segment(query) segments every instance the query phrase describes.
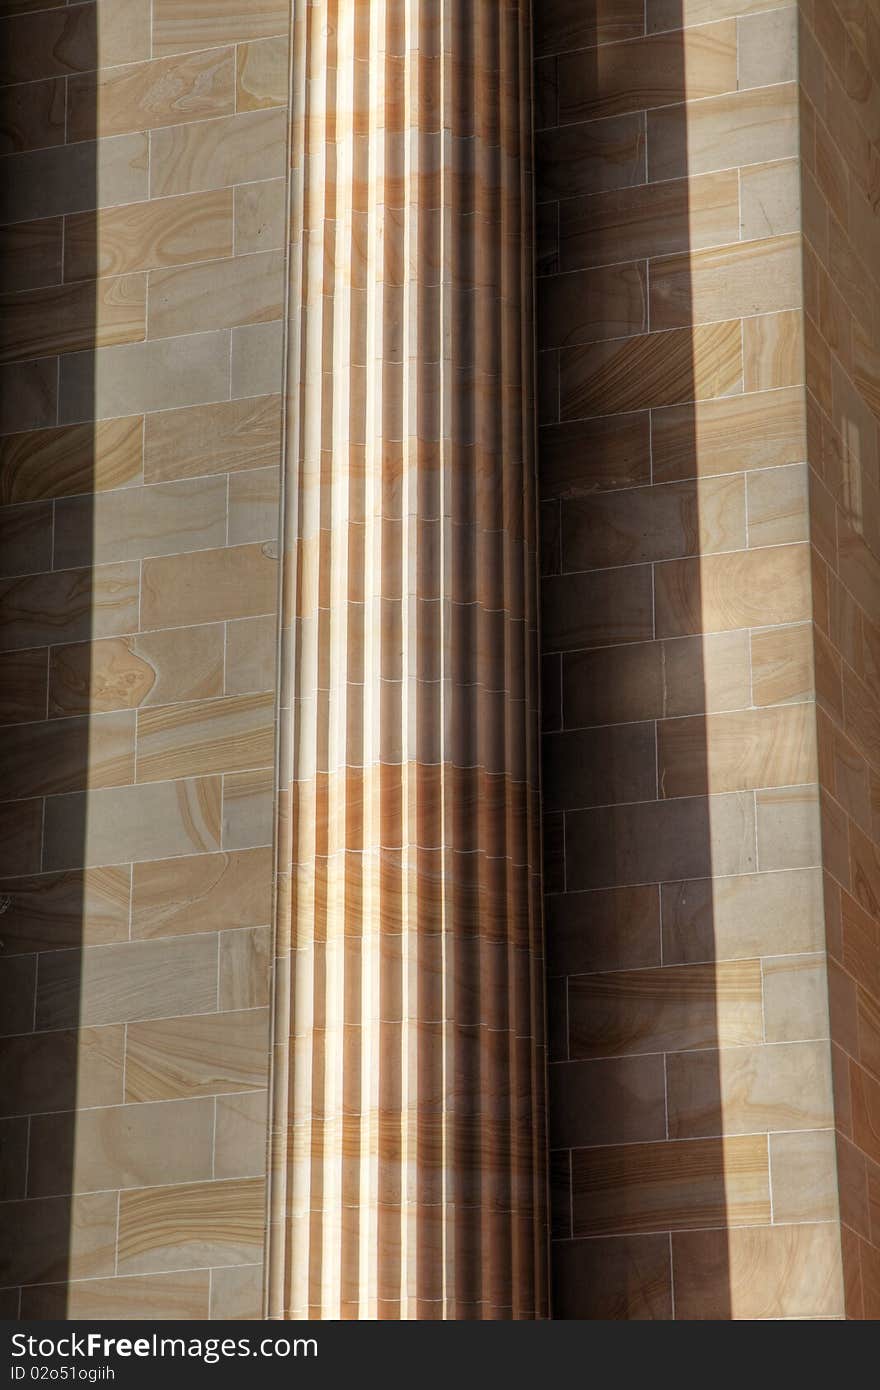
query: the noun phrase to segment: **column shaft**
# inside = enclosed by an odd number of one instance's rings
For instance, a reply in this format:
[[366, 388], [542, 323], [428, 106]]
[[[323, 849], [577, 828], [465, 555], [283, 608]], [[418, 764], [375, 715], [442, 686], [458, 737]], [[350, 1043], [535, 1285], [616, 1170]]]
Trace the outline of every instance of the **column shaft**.
[[543, 1005], [536, 730], [536, 601], [531, 303], [530, 32], [527, 0], [475, 4], [468, 0], [297, 0], [294, 6], [290, 292], [279, 792], [280, 796], [269, 1307], [273, 1317], [528, 1318], [546, 1313]]

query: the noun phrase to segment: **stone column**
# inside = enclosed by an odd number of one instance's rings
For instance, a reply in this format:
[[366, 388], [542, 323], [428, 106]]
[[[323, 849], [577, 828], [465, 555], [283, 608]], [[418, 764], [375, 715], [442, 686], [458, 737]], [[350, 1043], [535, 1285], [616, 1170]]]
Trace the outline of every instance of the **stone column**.
[[280, 743], [280, 796], [269, 1296], [272, 1317], [527, 1318], [546, 1315], [543, 1000], [536, 732], [536, 614], [532, 348], [531, 44], [528, 0], [296, 0], [294, 7], [290, 301]]

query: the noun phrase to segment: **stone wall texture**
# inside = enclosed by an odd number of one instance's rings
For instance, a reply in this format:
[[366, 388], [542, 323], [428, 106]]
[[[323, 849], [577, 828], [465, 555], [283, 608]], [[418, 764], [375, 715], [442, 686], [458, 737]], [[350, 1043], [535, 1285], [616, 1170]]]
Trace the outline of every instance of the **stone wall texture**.
[[0, 1284], [9, 1316], [255, 1317], [262, 1306], [271, 927], [278, 495], [281, 435], [282, 321], [285, 293], [288, 3], [284, 0], [111, 0], [58, 6], [4, 0], [0, 25], [3, 180], [0, 376], [0, 589], [2, 966]]
[[818, 711], [818, 769], [823, 811], [823, 857], [839, 1203], [847, 1317], [880, 1318], [880, 819], [880, 455], [877, 448], [880, 413], [880, 236], [877, 147], [880, 100], [880, 6], [814, 2], [800, 5], [800, 80], [807, 405], [815, 670]]
[[677, 1318], [840, 1317], [860, 1314], [859, 1251], [868, 1310], [877, 1267], [870, 1236], [874, 1033], [877, 943], [871, 764], [878, 691], [871, 689], [878, 543], [871, 529], [876, 485], [876, 152], [876, 5], [693, 0], [599, 3], [552, 0], [536, 8], [539, 389], [543, 567], [544, 781], [551, 1063], [550, 1128], [554, 1182], [554, 1308], [556, 1317]]

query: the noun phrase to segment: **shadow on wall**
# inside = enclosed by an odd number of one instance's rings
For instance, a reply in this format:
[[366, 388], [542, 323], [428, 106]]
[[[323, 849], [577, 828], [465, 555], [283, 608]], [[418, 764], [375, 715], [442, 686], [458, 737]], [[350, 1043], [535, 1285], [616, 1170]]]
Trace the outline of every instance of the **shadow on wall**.
[[[687, 254], [693, 226], [684, 109], [672, 109], [688, 95], [682, 32], [645, 46], [643, 0], [548, 0], [536, 6], [539, 449], [542, 525], [543, 768], [549, 1025], [554, 1317], [567, 1319], [728, 1318], [726, 1160], [720, 1134], [719, 1034], [712, 874], [727, 872], [712, 845], [737, 839], [737, 798], [710, 801], [705, 719], [728, 657], [723, 640], [703, 641], [695, 398], [740, 388], [707, 389], [696, 377]], [[679, 254], [675, 272], [676, 326], [661, 334], [651, 322], [649, 257]], [[696, 1228], [702, 1228], [700, 1288], [676, 1288], [672, 1267]], [[664, 5], [665, 29], [682, 24], [680, 3]], [[663, 166], [651, 163], [656, 136]]]
[[[92, 941], [128, 904], [128, 868], [82, 872], [89, 759], [95, 741], [113, 736], [87, 717], [95, 583], [91, 561], [96, 445], [90, 398], [96, 337], [95, 215], [98, 192], [93, 83], [86, 77], [67, 87], [66, 74], [97, 68], [97, 6], [42, 10], [25, 1], [4, 4], [0, 30], [1, 179], [0, 198], [0, 711], [0, 1116], [0, 1317], [63, 1318], [69, 1277], [94, 1273], [92, 1252], [112, 1235], [108, 1193], [71, 1198], [76, 1107], [100, 1104], [119, 1067], [110, 1031], [79, 1033], [80, 953], [87, 918]], [[64, 353], [71, 353], [80, 378], [76, 409], [66, 409]], [[55, 499], [71, 498], [64, 535], [74, 541], [75, 565], [59, 542]]]

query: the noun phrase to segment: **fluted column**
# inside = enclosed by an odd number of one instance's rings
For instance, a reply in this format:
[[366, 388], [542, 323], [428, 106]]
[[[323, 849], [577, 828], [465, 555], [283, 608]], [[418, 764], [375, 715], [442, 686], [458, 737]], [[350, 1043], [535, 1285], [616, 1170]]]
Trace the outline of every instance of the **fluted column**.
[[530, 177], [529, 0], [294, 0], [291, 227], [277, 939], [268, 1311], [278, 1318], [527, 1318], [546, 1315], [543, 985], [539, 865]]

